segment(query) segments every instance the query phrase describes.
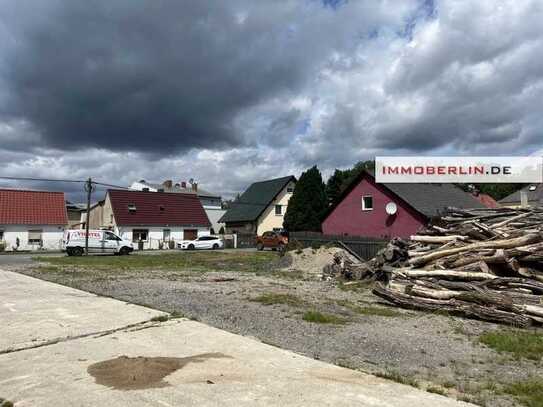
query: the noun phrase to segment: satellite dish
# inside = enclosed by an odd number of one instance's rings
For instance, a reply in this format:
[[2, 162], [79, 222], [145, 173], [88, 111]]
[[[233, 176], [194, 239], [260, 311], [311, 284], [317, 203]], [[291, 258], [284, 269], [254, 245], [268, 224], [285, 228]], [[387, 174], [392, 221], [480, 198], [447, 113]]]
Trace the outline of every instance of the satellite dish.
[[397, 206], [394, 202], [391, 202], [387, 203], [385, 208], [386, 212], [388, 215], [392, 215], [396, 214], [397, 210]]

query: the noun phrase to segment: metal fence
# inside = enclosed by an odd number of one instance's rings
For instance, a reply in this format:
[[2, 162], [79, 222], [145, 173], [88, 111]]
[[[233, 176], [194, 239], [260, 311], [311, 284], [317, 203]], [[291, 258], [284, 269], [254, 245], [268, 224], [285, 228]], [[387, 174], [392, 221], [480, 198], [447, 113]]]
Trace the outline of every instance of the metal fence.
[[373, 258], [379, 250], [386, 246], [388, 240], [373, 238], [374, 237], [334, 235], [326, 235], [316, 232], [290, 232], [289, 237], [290, 242], [297, 241], [304, 247], [317, 247], [323, 245], [337, 242], [341, 242], [361, 258], [367, 260]]
[[247, 234], [243, 233], [237, 233], [237, 248], [252, 248], [256, 247], [256, 235], [251, 233]]

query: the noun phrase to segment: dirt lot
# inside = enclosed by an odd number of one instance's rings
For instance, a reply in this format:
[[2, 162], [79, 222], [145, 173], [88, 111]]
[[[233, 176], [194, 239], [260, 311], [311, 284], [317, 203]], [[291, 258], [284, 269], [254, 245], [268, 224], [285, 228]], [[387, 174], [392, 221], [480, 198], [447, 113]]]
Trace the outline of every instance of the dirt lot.
[[35, 265], [12, 265], [12, 270], [89, 291], [185, 316], [234, 333], [255, 337], [266, 343], [340, 365], [380, 375], [434, 392], [488, 406], [543, 406], [543, 353], [542, 330], [522, 331], [473, 320], [466, 320], [446, 315], [400, 310], [389, 307], [371, 294], [370, 287], [362, 285], [347, 285], [333, 281], [320, 281], [313, 275], [295, 270], [294, 263], [281, 258], [275, 252], [199, 252], [120, 257], [44, 258]]

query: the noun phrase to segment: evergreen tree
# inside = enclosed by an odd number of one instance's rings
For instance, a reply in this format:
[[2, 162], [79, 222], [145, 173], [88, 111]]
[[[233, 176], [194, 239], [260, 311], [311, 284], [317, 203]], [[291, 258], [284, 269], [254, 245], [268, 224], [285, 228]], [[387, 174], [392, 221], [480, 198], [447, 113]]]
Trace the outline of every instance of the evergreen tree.
[[374, 160], [368, 160], [366, 161], [361, 161], [355, 164], [352, 168], [345, 170], [340, 170], [336, 169], [333, 175], [328, 180], [326, 186], [326, 192], [328, 196], [329, 205], [335, 205], [339, 199], [341, 194], [355, 178], [357, 178], [363, 170], [368, 170], [373, 171], [375, 166]]
[[320, 171], [315, 165], [301, 175], [296, 185], [292, 196], [290, 199], [284, 219], [283, 227], [289, 231], [321, 231], [321, 223], [322, 217], [328, 206], [327, 201], [325, 188]]
[[344, 170], [335, 169], [334, 173], [328, 180], [326, 186], [326, 192], [328, 199], [329, 205], [334, 205], [338, 200], [340, 196], [343, 189], [343, 185], [346, 175]]

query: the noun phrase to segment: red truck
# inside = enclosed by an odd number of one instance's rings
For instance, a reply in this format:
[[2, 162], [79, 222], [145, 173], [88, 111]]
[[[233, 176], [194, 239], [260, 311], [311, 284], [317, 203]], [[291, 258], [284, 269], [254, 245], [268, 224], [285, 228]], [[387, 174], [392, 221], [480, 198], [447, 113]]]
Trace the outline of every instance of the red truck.
[[261, 236], [257, 236], [256, 241], [256, 245], [257, 249], [261, 251], [265, 248], [270, 248], [273, 250], [277, 250], [281, 251], [285, 249], [288, 242], [288, 237], [285, 233], [281, 232], [271, 231], [266, 231]]

